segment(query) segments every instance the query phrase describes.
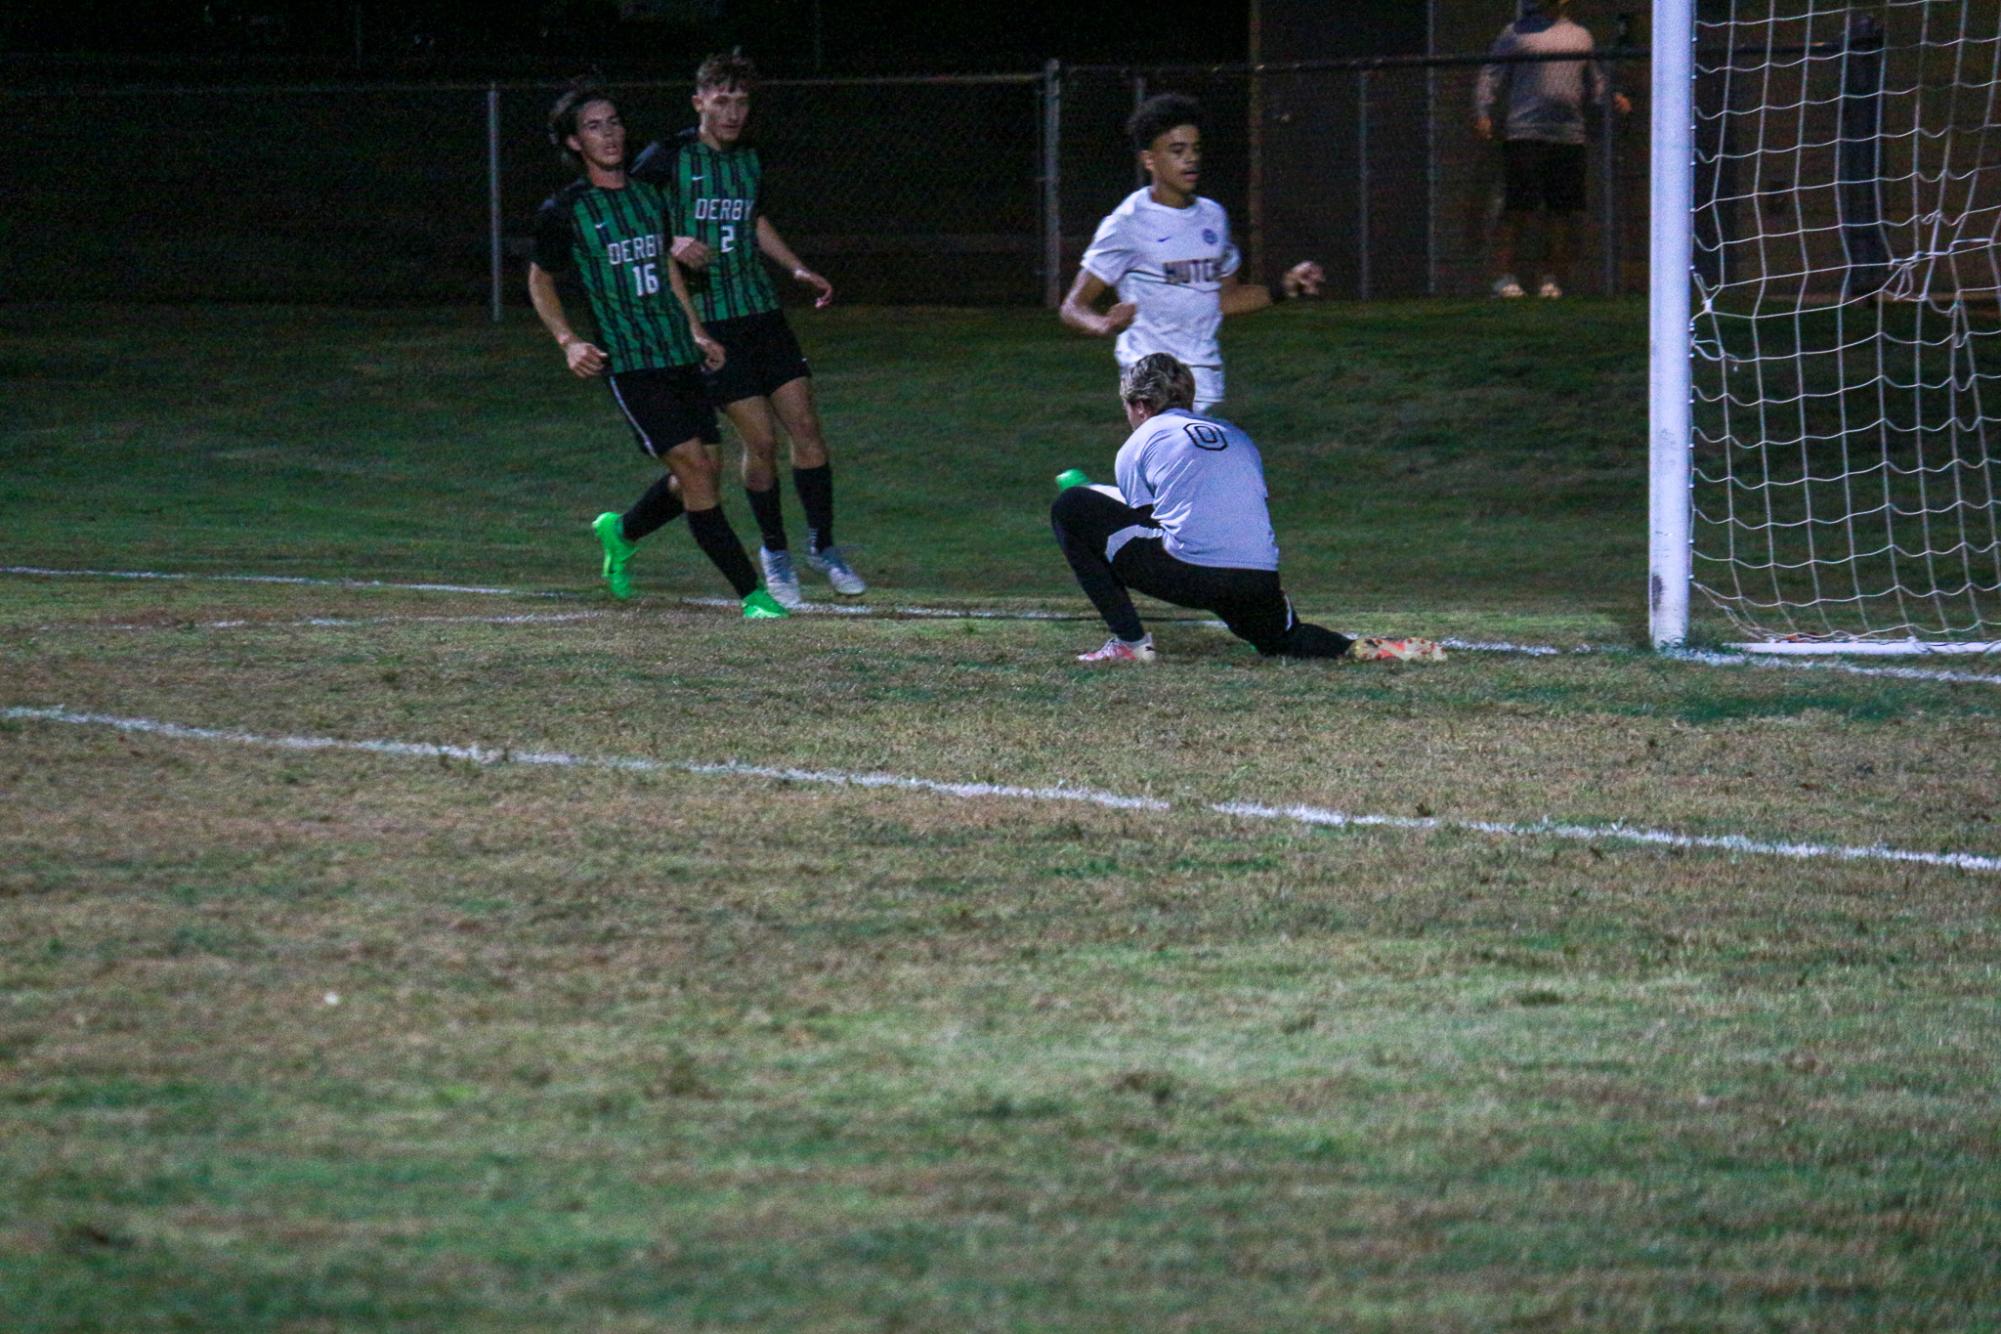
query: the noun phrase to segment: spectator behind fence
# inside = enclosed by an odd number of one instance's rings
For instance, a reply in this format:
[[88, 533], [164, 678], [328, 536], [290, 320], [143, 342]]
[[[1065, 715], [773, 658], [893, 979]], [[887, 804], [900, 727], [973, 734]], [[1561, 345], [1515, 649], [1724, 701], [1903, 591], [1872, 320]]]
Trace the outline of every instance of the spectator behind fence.
[[[1481, 67], [1475, 94], [1475, 130], [1483, 140], [1494, 137], [1493, 107], [1504, 83], [1508, 91], [1503, 137], [1504, 203], [1494, 244], [1495, 296], [1521, 298], [1525, 292], [1516, 274], [1517, 256], [1531, 217], [1541, 219], [1543, 271], [1536, 294], [1545, 298], [1561, 297], [1581, 235], [1586, 199], [1585, 109], [1588, 77], [1590, 101], [1602, 103], [1610, 91], [1607, 78], [1597, 60], [1491, 63]], [[1522, 0], [1519, 20], [1503, 28], [1489, 53], [1494, 57], [1563, 55], [1591, 56], [1595, 48], [1590, 32], [1566, 17], [1570, 0]], [[1613, 107], [1623, 116], [1632, 106], [1623, 94], [1611, 93]]]

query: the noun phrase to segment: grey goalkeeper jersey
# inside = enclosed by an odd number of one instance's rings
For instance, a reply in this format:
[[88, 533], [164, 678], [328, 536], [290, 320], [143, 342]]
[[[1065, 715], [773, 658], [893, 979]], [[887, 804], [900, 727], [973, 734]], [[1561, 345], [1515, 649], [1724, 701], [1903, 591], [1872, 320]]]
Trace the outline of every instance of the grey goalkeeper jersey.
[[[1510, 140], [1530, 140], [1581, 145], [1587, 141], [1583, 113], [1588, 84], [1590, 100], [1601, 103], [1609, 91], [1605, 74], [1595, 60], [1584, 59], [1482, 65], [1475, 90], [1475, 114], [1491, 119], [1496, 96], [1504, 83], [1507, 89], [1505, 137]], [[1533, 16], [1505, 27], [1489, 53], [1494, 56], [1573, 54], [1589, 58], [1596, 50], [1590, 32], [1571, 20]]]
[[1128, 506], [1153, 506], [1152, 516], [1162, 529], [1166, 553], [1198, 566], [1277, 571], [1280, 556], [1267, 506], [1267, 493], [1260, 453], [1246, 433], [1232, 423], [1175, 408], [1149, 419], [1133, 432], [1118, 453], [1115, 466], [1117, 484]]

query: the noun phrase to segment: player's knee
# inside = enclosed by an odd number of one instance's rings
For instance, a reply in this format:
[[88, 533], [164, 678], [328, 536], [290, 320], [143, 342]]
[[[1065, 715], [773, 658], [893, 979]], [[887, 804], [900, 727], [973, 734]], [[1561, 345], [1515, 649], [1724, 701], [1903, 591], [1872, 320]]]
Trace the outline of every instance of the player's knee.
[[802, 434], [793, 436], [791, 447], [791, 457], [794, 468], [814, 468], [826, 465], [829, 457], [825, 441], [816, 434]]
[[1070, 486], [1060, 492], [1052, 504], [1050, 513], [1053, 526], [1060, 531], [1076, 529], [1090, 508], [1094, 493], [1086, 486]]
[[742, 474], [747, 485], [754, 490], [766, 489], [775, 482], [776, 474], [775, 451], [769, 446], [760, 451], [746, 443], [741, 460]]
[[720, 463], [699, 441], [689, 441], [668, 452], [665, 461], [684, 495], [692, 500], [699, 494], [712, 495], [717, 489], [720, 473]]

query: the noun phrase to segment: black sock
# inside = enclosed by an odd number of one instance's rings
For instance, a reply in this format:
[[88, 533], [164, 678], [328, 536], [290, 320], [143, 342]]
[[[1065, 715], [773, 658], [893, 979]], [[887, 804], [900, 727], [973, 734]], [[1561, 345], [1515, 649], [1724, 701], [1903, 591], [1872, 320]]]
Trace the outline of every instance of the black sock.
[[758, 525], [764, 549], [775, 552], [787, 550], [787, 544], [782, 516], [780, 488], [775, 484], [762, 491], [746, 488], [746, 495]]
[[1354, 642], [1351, 638], [1319, 626], [1303, 622], [1296, 622], [1287, 633], [1278, 652], [1284, 656], [1310, 658], [1337, 658], [1346, 654]]
[[698, 545], [729, 582], [740, 599], [758, 588], [758, 579], [738, 538], [719, 504], [711, 509], [687, 512], [689, 528]]
[[818, 552], [833, 544], [833, 493], [830, 463], [813, 468], [794, 468], [793, 473], [794, 483], [804, 512], [807, 529], [809, 551]]
[[659, 478], [640, 499], [621, 516], [621, 529], [626, 542], [636, 543], [681, 515], [685, 508], [677, 493], [671, 487], [671, 475]]

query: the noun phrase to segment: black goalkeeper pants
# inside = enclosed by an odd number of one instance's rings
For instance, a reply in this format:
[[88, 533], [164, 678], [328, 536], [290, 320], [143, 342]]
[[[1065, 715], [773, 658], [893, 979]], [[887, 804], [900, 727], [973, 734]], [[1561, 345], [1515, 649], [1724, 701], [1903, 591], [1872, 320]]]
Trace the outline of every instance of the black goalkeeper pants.
[[1085, 486], [1073, 486], [1060, 493], [1050, 512], [1055, 536], [1081, 587], [1117, 637], [1133, 642], [1146, 633], [1129, 593], [1133, 590], [1178, 606], [1208, 611], [1220, 618], [1231, 632], [1267, 656], [1338, 657], [1348, 652], [1352, 639], [1296, 619], [1275, 571], [1197, 566], [1167, 554], [1159, 527], [1147, 513]]

